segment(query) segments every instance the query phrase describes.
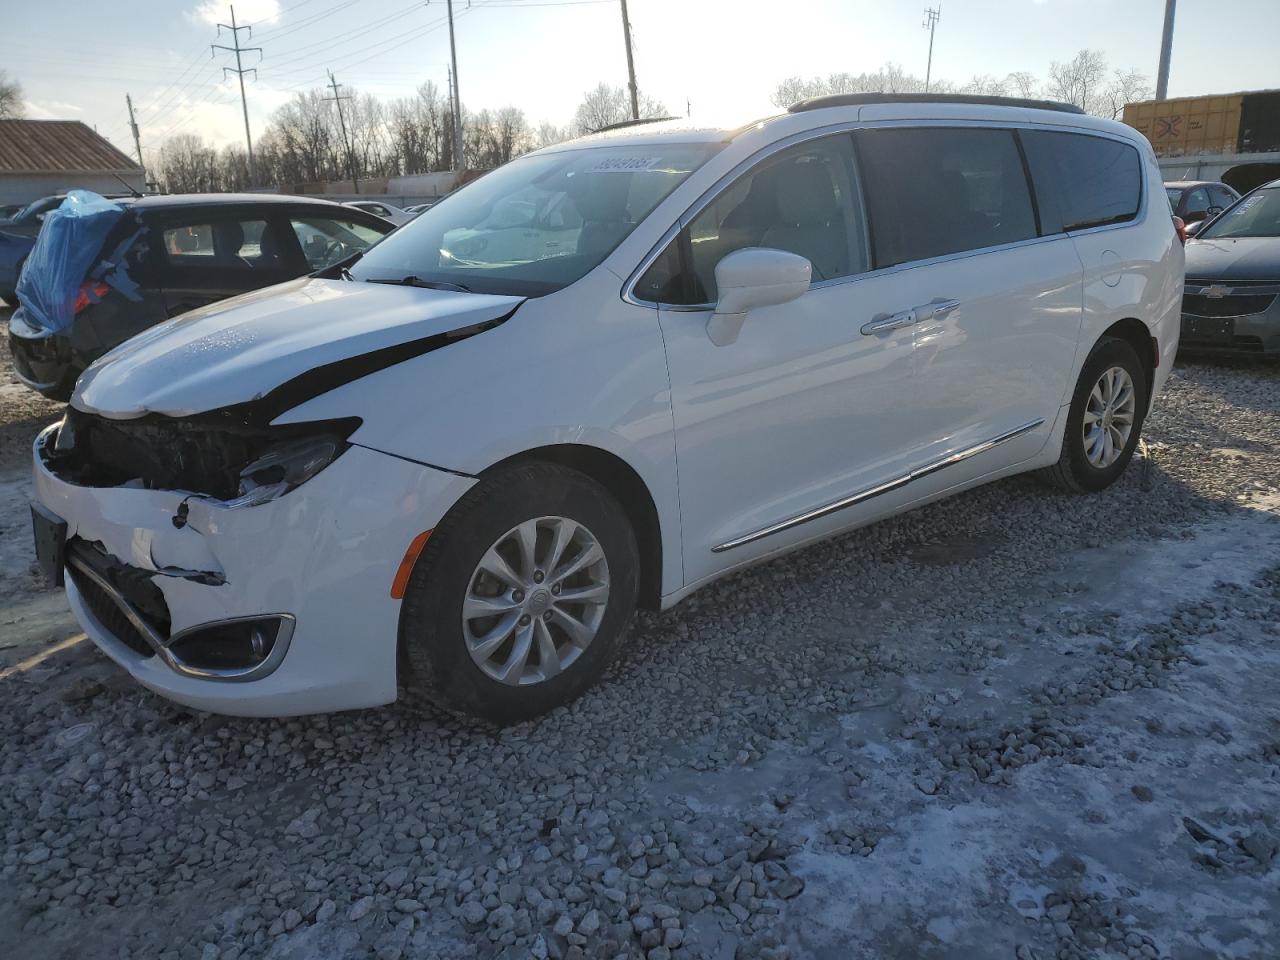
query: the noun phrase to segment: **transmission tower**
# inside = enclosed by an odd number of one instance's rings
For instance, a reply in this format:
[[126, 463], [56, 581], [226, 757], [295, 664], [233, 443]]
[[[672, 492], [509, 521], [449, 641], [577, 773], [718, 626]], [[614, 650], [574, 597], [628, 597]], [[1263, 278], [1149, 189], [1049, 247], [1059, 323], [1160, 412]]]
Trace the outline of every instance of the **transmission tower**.
[[231, 72], [238, 76], [241, 96], [247, 149], [249, 180], [251, 185], [256, 184], [256, 176], [244, 83], [244, 73], [253, 73], [256, 80], [256, 68], [243, 68], [241, 54], [248, 52], [258, 52], [261, 60], [262, 47], [241, 47], [239, 40], [239, 30], [247, 30], [252, 39], [252, 26], [246, 25], [237, 27], [233, 5], [230, 9], [231, 25], [217, 23], [217, 36], [221, 37], [221, 29], [228, 29], [233, 39], [233, 46], [217, 44], [211, 45], [211, 54], [218, 49], [235, 53], [236, 68], [223, 67], [223, 79]]

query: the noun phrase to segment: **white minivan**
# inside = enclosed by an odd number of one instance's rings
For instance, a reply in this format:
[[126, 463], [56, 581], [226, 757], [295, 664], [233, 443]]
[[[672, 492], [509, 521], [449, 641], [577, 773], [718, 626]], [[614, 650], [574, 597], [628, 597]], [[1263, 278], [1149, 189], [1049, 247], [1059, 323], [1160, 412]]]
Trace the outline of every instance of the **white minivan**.
[[504, 723], [537, 715], [580, 694], [616, 655], [636, 606], [661, 610], [726, 573], [999, 477], [1037, 469], [1072, 492], [1102, 491], [1126, 468], [1177, 349], [1184, 262], [1152, 150], [1135, 130], [1058, 104], [985, 98], [864, 95], [821, 98], [736, 130], [666, 122], [630, 125], [525, 155], [453, 194], [367, 251], [327, 271], [190, 312], [128, 341], [83, 373], [63, 421], [41, 433], [34, 450], [36, 550], [92, 640], [146, 687], [195, 708], [239, 715], [286, 715], [388, 704], [400, 690]]

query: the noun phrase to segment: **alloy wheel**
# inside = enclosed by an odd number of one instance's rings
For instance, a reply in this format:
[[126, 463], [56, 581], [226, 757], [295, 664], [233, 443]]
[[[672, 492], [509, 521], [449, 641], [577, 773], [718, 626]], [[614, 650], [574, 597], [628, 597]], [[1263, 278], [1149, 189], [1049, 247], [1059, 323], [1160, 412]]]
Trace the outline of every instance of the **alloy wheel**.
[[606, 609], [610, 590], [609, 567], [603, 550], [589, 528], [568, 518], [558, 516], [529, 519], [505, 533], [485, 553], [472, 574], [461, 612], [464, 636], [471, 658], [490, 678], [508, 685], [525, 685], [547, 681], [572, 665], [595, 639]]
[[1083, 415], [1083, 440], [1086, 459], [1093, 468], [1106, 469], [1118, 460], [1126, 448], [1134, 426], [1136, 411], [1136, 391], [1132, 377], [1125, 368], [1115, 365], [1105, 370], [1090, 392]]

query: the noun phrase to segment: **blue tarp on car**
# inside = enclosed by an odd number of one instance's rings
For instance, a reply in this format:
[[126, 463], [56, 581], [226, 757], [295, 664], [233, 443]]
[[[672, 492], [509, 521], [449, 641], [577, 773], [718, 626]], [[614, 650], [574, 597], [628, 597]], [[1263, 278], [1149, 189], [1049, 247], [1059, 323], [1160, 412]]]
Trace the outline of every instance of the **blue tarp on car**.
[[53, 333], [61, 332], [70, 327], [75, 315], [75, 305], [81, 286], [98, 256], [108, 235], [125, 212], [122, 207], [91, 191], [71, 190], [59, 207], [48, 213], [19, 278], [16, 292], [30, 324]]

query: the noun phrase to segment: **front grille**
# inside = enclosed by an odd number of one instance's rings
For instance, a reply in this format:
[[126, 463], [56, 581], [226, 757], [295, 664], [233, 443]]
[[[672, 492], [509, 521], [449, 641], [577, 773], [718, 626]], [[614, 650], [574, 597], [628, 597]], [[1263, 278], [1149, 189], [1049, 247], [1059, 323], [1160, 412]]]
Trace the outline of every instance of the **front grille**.
[[67, 573], [72, 579], [82, 599], [97, 622], [112, 636], [140, 655], [145, 656], [155, 655], [153, 649], [107, 593], [90, 578], [74, 568], [70, 568]]
[[[98, 544], [73, 538], [67, 545], [68, 557], [88, 566], [128, 603], [149, 626], [162, 637], [168, 636], [171, 628], [170, 614], [162, 593], [149, 572], [129, 565], [105, 552]], [[107, 590], [73, 564], [68, 564], [68, 570], [91, 613], [105, 629], [131, 649], [142, 655], [152, 655], [154, 651], [141, 633], [124, 613]]]
[[1190, 315], [1211, 318], [1229, 318], [1262, 313], [1269, 309], [1276, 298], [1276, 294], [1267, 294], [1231, 295], [1213, 298], [1200, 294], [1183, 294], [1182, 312]]

